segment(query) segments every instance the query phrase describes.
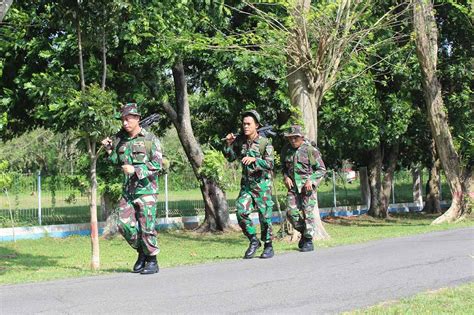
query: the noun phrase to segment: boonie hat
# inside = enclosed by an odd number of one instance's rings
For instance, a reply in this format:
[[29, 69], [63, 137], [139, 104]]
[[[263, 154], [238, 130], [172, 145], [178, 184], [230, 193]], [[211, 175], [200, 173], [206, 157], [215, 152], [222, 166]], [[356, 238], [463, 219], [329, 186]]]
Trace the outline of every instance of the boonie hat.
[[130, 115], [141, 116], [141, 115], [138, 110], [138, 105], [135, 103], [128, 103], [124, 105], [123, 105], [121, 109], [120, 110], [120, 118], [125, 116]]
[[255, 110], [250, 110], [242, 113], [241, 117], [243, 118], [247, 116], [251, 116], [255, 119], [256, 123], [260, 124], [261, 117], [260, 117], [259, 113]]
[[302, 126], [298, 125], [293, 125], [289, 127], [288, 131], [284, 132], [284, 136], [287, 137], [297, 136], [304, 137], [304, 131]]

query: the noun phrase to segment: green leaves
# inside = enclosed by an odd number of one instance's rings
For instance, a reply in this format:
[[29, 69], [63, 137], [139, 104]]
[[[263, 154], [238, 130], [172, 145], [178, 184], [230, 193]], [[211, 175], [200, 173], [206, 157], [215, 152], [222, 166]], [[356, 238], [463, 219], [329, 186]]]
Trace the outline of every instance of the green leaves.
[[11, 186], [13, 179], [11, 174], [7, 172], [8, 168], [8, 162], [4, 160], [2, 161], [0, 161], [0, 190], [8, 189]]
[[201, 175], [214, 180], [223, 188], [223, 179], [225, 178], [226, 168], [226, 160], [222, 153], [222, 152], [212, 149], [208, 149], [204, 151], [204, 158], [203, 163], [199, 171]]

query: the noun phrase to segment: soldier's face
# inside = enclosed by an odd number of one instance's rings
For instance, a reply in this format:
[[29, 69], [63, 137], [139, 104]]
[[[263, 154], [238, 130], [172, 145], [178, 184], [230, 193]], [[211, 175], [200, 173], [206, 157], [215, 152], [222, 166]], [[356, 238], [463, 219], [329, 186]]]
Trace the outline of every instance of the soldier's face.
[[293, 148], [299, 148], [302, 144], [304, 142], [304, 138], [300, 136], [291, 136], [287, 138], [290, 144]]
[[122, 126], [125, 131], [130, 134], [134, 134], [135, 132], [139, 130], [139, 123], [140, 117], [135, 115], [127, 115], [123, 117], [122, 118]]
[[253, 117], [249, 116], [243, 118], [242, 125], [243, 131], [246, 137], [247, 136], [254, 135], [257, 131], [258, 126], [259, 126], [255, 121]]

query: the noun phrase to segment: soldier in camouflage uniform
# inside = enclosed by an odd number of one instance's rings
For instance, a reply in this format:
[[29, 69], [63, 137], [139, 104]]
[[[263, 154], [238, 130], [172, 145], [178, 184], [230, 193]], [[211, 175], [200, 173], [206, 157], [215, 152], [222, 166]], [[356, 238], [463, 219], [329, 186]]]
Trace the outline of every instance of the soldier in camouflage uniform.
[[236, 204], [238, 222], [244, 234], [249, 238], [250, 242], [249, 246], [245, 253], [244, 258], [253, 258], [258, 248], [262, 246], [256, 235], [256, 229], [250, 217], [251, 213], [254, 208], [258, 210], [261, 229], [261, 239], [264, 243], [264, 250], [259, 258], [269, 258], [273, 257], [274, 253], [272, 245], [272, 222], [271, 222], [273, 206], [272, 193], [271, 189], [272, 185], [272, 172], [274, 163], [273, 150], [271, 139], [260, 136], [257, 131], [260, 123], [260, 115], [254, 110], [242, 113], [242, 123], [243, 135], [237, 137], [233, 134], [228, 134], [226, 138], [227, 146], [224, 150], [224, 154], [229, 161], [240, 160], [242, 165], [241, 189]]
[[114, 142], [109, 138], [102, 141], [109, 155], [109, 160], [113, 163], [121, 166], [124, 176], [123, 190], [118, 209], [119, 216], [118, 225], [120, 232], [131, 246], [138, 252], [138, 258], [133, 268], [133, 272], [144, 274], [158, 273], [159, 269], [156, 257], [159, 251], [155, 227], [156, 215], [156, 206], [158, 190], [157, 182], [159, 173], [162, 169], [162, 152], [160, 143], [157, 137], [139, 126], [140, 115], [136, 103], [128, 103], [121, 108], [122, 129]]
[[288, 188], [287, 200], [288, 204], [287, 215], [294, 228], [302, 234], [301, 239], [298, 245], [302, 252], [306, 252], [314, 250], [312, 241], [315, 230], [315, 223], [313, 209], [317, 202], [316, 189], [326, 173], [326, 168], [318, 150], [309, 141], [304, 138], [302, 127], [294, 124], [284, 135], [290, 143], [283, 148], [281, 156], [285, 186]]

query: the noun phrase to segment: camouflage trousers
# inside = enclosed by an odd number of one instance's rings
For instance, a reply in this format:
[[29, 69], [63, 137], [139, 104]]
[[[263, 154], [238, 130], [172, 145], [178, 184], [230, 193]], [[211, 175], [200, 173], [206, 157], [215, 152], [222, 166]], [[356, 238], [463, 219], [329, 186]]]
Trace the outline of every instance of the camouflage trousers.
[[119, 202], [118, 212], [119, 216], [118, 223], [118, 227], [120, 232], [132, 248], [139, 250], [141, 248], [146, 255], [153, 256], [158, 254], [159, 250], [157, 238], [157, 231], [155, 230], [156, 216], [156, 209], [157, 195], [150, 194], [148, 195], [138, 195], [122, 196]]
[[236, 202], [237, 218], [239, 226], [241, 227], [243, 232], [249, 239], [255, 235], [256, 235], [256, 228], [250, 217], [252, 210], [256, 208], [258, 211], [261, 228], [261, 240], [266, 243], [272, 241], [272, 217], [273, 205], [271, 185], [265, 182], [256, 187], [247, 187], [243, 186], [240, 191], [238, 198]]
[[314, 207], [317, 203], [317, 196], [316, 191], [308, 191], [310, 192], [303, 191], [299, 193], [293, 189], [288, 191], [287, 198], [288, 205], [287, 212], [287, 216], [291, 223], [294, 228], [298, 231], [306, 238], [313, 238], [315, 231], [315, 222], [313, 210]]

